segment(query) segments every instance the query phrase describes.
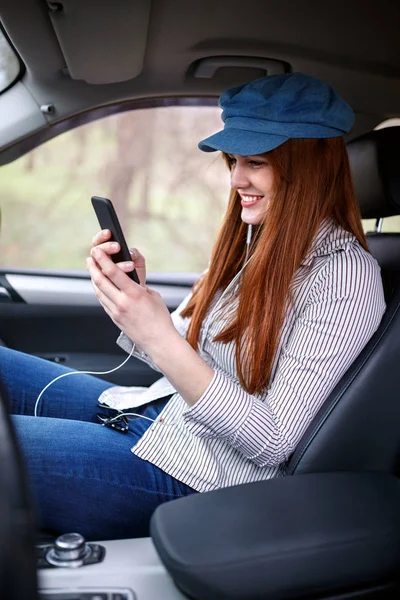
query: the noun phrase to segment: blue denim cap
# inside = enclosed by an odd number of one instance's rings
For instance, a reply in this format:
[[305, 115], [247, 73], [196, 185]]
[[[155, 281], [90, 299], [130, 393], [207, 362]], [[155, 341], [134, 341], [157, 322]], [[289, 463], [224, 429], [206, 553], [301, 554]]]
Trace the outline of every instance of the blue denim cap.
[[350, 106], [326, 83], [310, 76], [299, 73], [291, 73], [264, 77], [243, 85], [229, 89], [220, 96], [219, 105], [223, 110], [221, 117], [224, 123], [224, 129], [197, 144], [202, 151], [209, 152], [219, 150], [227, 153], [248, 156], [261, 154], [272, 150], [291, 138], [327, 138], [341, 136], [351, 130], [354, 122], [354, 113]]

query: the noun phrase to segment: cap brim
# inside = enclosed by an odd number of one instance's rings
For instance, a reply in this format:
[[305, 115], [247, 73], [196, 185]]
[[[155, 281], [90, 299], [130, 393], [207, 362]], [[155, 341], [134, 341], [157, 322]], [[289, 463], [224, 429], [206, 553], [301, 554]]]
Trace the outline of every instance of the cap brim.
[[242, 156], [252, 156], [262, 154], [275, 148], [287, 141], [288, 137], [273, 134], [254, 132], [241, 129], [229, 128], [221, 131], [201, 141], [198, 145], [199, 149], [205, 152], [221, 151], [230, 154], [234, 154]]

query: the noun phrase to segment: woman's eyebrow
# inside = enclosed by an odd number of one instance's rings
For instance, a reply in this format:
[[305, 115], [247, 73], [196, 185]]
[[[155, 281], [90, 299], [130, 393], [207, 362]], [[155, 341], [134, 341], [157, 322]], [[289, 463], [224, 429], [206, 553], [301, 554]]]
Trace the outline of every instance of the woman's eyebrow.
[[225, 153], [228, 158], [231, 159], [235, 159], [235, 156], [239, 156], [244, 159], [252, 159], [267, 160], [265, 156], [261, 154], [262, 155], [236, 155], [228, 153]]

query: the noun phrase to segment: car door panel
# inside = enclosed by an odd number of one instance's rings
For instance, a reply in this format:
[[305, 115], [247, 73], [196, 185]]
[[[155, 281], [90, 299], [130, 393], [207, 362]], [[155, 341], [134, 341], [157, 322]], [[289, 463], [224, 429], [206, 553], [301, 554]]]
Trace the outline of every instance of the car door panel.
[[[14, 292], [17, 292], [18, 296], [28, 304], [38, 304], [40, 305], [44, 303], [54, 305], [81, 305], [98, 306], [98, 302], [93, 290], [90, 280], [87, 276], [81, 277], [62, 275], [42, 275], [18, 273], [8, 273], [3, 276]], [[170, 283], [154, 283], [148, 282], [148, 284], [162, 295], [169, 309], [174, 310], [184, 298], [188, 292], [188, 287], [185, 285], [174, 285]]]
[[[119, 330], [100, 306], [94, 293], [89, 277], [85, 275], [34, 273], [20, 271], [14, 272], [1, 271], [0, 276], [0, 287], [4, 288], [0, 296], [0, 343], [11, 348], [38, 356], [78, 370], [107, 371], [121, 365], [127, 354], [116, 345]], [[161, 376], [142, 361], [132, 357], [124, 366], [112, 373], [98, 376], [120, 385], [136, 385], [147, 386]], [[148, 279], [148, 285], [157, 290], [163, 297], [170, 311], [174, 310], [189, 291], [194, 276], [186, 277], [169, 275], [163, 276], [159, 275]]]

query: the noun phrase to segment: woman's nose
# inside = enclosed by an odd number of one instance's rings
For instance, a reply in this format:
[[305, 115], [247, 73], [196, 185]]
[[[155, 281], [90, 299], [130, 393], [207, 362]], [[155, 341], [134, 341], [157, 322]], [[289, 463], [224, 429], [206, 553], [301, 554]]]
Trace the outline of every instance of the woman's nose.
[[236, 190], [243, 189], [247, 187], [249, 183], [246, 173], [245, 169], [240, 165], [236, 164], [231, 171], [231, 187]]

